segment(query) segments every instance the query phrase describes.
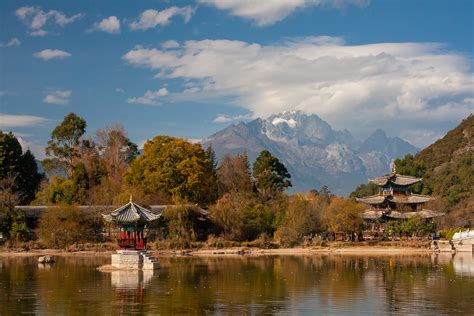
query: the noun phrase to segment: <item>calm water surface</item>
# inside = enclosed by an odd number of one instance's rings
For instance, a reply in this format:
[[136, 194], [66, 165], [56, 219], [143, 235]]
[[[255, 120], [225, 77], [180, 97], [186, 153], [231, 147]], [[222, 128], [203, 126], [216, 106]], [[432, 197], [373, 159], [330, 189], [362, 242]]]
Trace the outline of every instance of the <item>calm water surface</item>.
[[38, 265], [36, 257], [22, 258], [0, 258], [0, 315], [16, 315], [26, 313], [60, 315], [68, 314], [87, 315], [111, 314], [206, 315], [250, 315], [273, 314], [309, 315], [340, 314], [459, 314], [474, 315], [474, 260], [471, 254], [458, 254], [454, 256], [442, 255], [367, 257], [334, 255], [316, 256], [291, 256], [211, 258], [160, 258], [162, 269], [157, 272], [123, 272], [103, 273], [96, 270], [98, 266], [110, 263], [110, 257], [59, 257], [57, 263], [50, 266]]

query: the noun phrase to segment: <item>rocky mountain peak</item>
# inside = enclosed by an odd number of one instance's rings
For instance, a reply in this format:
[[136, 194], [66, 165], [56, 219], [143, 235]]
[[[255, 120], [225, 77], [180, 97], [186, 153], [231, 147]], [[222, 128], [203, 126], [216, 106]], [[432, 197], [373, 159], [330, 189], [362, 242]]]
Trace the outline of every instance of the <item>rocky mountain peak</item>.
[[228, 154], [234, 155], [239, 153], [246, 152], [251, 162], [256, 158], [260, 151], [266, 149], [279, 158], [287, 167], [292, 177], [293, 191], [307, 191], [314, 188], [318, 188], [322, 185], [328, 185], [333, 192], [340, 194], [348, 194], [360, 183], [366, 182], [368, 178], [389, 172], [391, 161], [408, 153], [417, 153], [417, 148], [397, 137], [391, 138], [381, 129], [377, 130], [363, 142], [356, 140], [348, 130], [339, 131], [335, 130], [325, 121], [315, 114], [309, 115], [299, 111], [285, 111], [263, 119], [256, 119], [250, 122], [230, 126], [209, 137], [204, 143], [204, 147], [212, 145], [218, 158]]

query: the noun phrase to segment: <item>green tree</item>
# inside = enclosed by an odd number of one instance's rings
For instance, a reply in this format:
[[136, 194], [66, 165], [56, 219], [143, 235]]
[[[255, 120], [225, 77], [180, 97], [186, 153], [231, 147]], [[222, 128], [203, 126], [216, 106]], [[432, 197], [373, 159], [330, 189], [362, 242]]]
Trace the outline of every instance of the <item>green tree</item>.
[[192, 144], [185, 140], [168, 136], [158, 136], [144, 144], [144, 154], [132, 161], [125, 175], [125, 179], [128, 184], [145, 194], [155, 194], [164, 193], [177, 200], [186, 200], [197, 203], [208, 204], [216, 200], [215, 181], [212, 177], [213, 168], [212, 163], [207, 157], [200, 144]]
[[255, 161], [253, 167], [253, 175], [256, 180], [256, 184], [257, 188], [262, 194], [266, 198], [274, 196], [277, 192], [281, 192], [292, 185], [289, 179], [291, 176], [284, 165], [268, 151], [264, 149], [260, 154]]
[[[414, 156], [408, 153], [403, 159], [397, 159], [394, 161], [396, 168], [396, 172], [399, 174], [407, 175], [415, 177], [423, 178], [427, 177], [427, 169], [423, 161], [416, 160]], [[425, 181], [423, 181], [411, 186], [411, 190], [415, 193], [425, 192], [426, 193], [432, 193]]]
[[209, 211], [210, 216], [223, 231], [224, 238], [231, 240], [252, 240], [262, 234], [272, 235], [274, 230], [275, 212], [270, 205], [261, 203], [253, 193], [232, 191], [225, 194], [219, 199], [215, 205], [211, 206]]
[[4, 133], [0, 131], [0, 180], [8, 179], [12, 179], [11, 184], [11, 190], [16, 193], [18, 193], [18, 204], [28, 204], [33, 200], [41, 182], [43, 175], [38, 172], [35, 156], [28, 150], [23, 154], [21, 146], [16, 137], [11, 133]]
[[13, 192], [12, 189], [13, 179], [7, 178], [0, 180], [0, 230], [4, 235], [7, 238], [14, 241], [23, 241], [27, 239], [29, 234], [29, 230], [26, 224], [26, 218], [23, 212], [14, 209], [18, 202], [18, 193]]
[[59, 176], [54, 176], [49, 179], [49, 183], [45, 184], [41, 191], [37, 192], [37, 197], [33, 204], [40, 205], [44, 205], [60, 203], [67, 204], [73, 204], [75, 201], [75, 192], [73, 180], [64, 178]]
[[72, 183], [73, 183], [74, 198], [74, 202], [81, 204], [85, 203], [88, 196], [88, 192], [90, 187], [89, 179], [85, 165], [81, 161], [74, 166], [73, 173]]
[[65, 116], [62, 122], [52, 131], [51, 138], [46, 149], [47, 158], [43, 160], [43, 165], [47, 171], [56, 169], [66, 171], [68, 176], [72, 176], [73, 167], [76, 159], [79, 155], [81, 142], [81, 137], [84, 135], [87, 125], [85, 120], [74, 113], [70, 113]]
[[371, 182], [370, 182], [366, 184], [360, 184], [350, 195], [351, 198], [360, 198], [372, 195], [378, 194], [379, 190], [379, 187], [375, 184]]

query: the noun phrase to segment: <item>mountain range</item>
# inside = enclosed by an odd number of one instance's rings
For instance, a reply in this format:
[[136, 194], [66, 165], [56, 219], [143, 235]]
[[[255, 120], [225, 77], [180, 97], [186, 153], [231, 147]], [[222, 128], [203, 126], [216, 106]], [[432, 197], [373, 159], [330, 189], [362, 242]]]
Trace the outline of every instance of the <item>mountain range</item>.
[[246, 123], [242, 122], [231, 125], [205, 139], [202, 144], [206, 148], [211, 145], [219, 159], [227, 154], [234, 155], [246, 152], [252, 163], [262, 150], [268, 150], [285, 164], [292, 177], [293, 192], [301, 192], [327, 185], [331, 191], [337, 194], [347, 195], [359, 184], [365, 182], [371, 177], [382, 175], [389, 172], [392, 161], [409, 153], [415, 154], [419, 149], [398, 137], [389, 137], [380, 129], [375, 130], [368, 138], [362, 141], [357, 139], [346, 129], [341, 131], [335, 130], [325, 121], [316, 115], [307, 115], [298, 111], [286, 111], [263, 119], [259, 118]]

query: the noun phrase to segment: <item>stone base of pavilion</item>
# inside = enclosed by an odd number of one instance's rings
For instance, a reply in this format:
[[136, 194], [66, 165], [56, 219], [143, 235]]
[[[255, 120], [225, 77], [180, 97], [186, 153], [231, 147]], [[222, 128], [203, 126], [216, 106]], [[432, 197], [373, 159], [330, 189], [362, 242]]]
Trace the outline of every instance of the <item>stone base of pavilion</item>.
[[152, 255], [147, 252], [143, 250], [117, 250], [117, 254], [112, 254], [112, 259], [111, 268], [121, 270], [155, 270], [160, 268], [160, 264]]

